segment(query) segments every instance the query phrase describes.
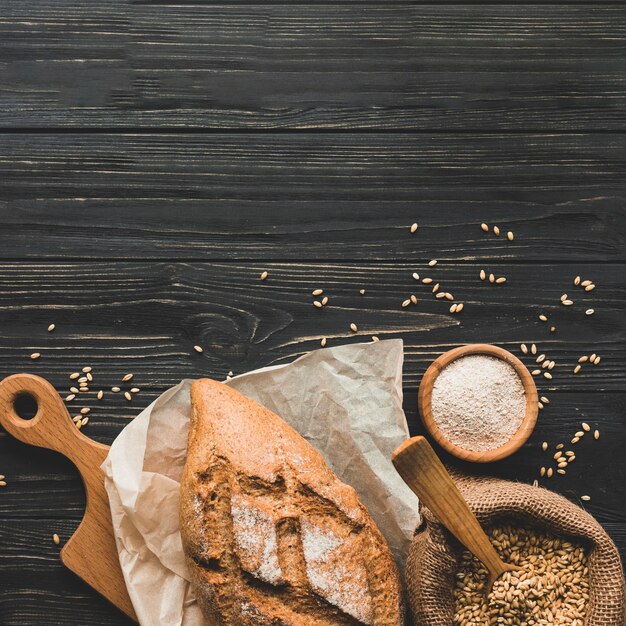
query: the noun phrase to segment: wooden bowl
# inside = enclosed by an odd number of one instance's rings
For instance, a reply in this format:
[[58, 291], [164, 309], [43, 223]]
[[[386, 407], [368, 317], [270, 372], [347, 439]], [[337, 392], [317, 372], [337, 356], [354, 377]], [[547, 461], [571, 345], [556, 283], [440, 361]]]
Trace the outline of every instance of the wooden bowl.
[[[508, 351], [499, 347], [487, 344], [470, 344], [453, 349], [439, 356], [428, 368], [420, 384], [418, 396], [418, 408], [425, 428], [435, 441], [445, 450], [451, 454], [463, 460], [483, 463], [496, 461], [506, 458], [518, 450], [529, 438], [536, 424], [538, 412], [538, 396], [535, 383], [530, 373], [524, 364], [516, 357]], [[433, 386], [437, 377], [444, 368], [453, 361], [461, 357], [480, 354], [495, 357], [503, 360], [513, 367], [522, 381], [526, 398], [526, 413], [518, 430], [508, 442], [500, 447], [485, 451], [471, 451], [457, 446], [444, 437], [433, 417], [431, 407], [431, 402]]]

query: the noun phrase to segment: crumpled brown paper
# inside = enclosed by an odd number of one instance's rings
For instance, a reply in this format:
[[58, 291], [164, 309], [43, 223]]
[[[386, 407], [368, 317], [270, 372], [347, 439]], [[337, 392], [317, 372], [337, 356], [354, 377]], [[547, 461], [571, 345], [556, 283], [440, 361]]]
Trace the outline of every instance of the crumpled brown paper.
[[[346, 345], [314, 351], [286, 365], [266, 368], [236, 377], [226, 383], [280, 415], [320, 451], [341, 480], [353, 486], [385, 536], [399, 565], [403, 568], [409, 544], [419, 520], [416, 497], [403, 482], [391, 464], [390, 454], [409, 435], [402, 407], [402, 379], [403, 347], [401, 339], [373, 343]], [[195, 600], [184, 558], [178, 523], [179, 484], [185, 460], [190, 407], [189, 390], [191, 381], [183, 381], [157, 399], [129, 424], [115, 440], [103, 467], [121, 565], [133, 604], [142, 626], [205, 626], [205, 621]]]

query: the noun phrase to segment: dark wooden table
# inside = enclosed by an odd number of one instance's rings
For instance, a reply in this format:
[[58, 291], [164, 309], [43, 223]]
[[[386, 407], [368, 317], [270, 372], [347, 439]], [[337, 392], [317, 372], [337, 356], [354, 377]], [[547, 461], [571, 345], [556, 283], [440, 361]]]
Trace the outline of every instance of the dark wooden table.
[[[442, 351], [465, 342], [492, 342], [519, 353], [520, 342], [534, 343], [556, 363], [553, 380], [538, 379], [541, 394], [550, 396], [531, 441], [514, 458], [480, 470], [531, 483], [545, 459], [539, 443], [566, 441], [584, 420], [602, 432], [599, 442], [583, 439], [568, 475], [541, 482], [577, 502], [583, 493], [593, 498], [586, 505], [626, 553], [625, 371], [626, 169], [626, 6], [618, 2], [450, 3], [335, 1], [277, 2], [118, 0], [2, 0], [0, 12], [0, 373], [36, 372], [66, 392], [69, 372], [93, 366], [96, 389], [108, 389], [129, 371], [141, 392], [130, 402], [108, 391], [99, 404], [90, 392], [88, 435], [108, 444], [136, 413], [182, 377], [223, 376], [293, 359], [319, 345], [368, 340], [372, 334], [404, 339], [406, 414], [417, 432], [416, 391], [425, 367]], [[84, 504], [81, 483], [70, 464], [53, 454], [23, 446], [0, 431], [0, 470], [9, 485], [0, 489], [0, 625], [121, 625], [129, 622], [61, 566], [52, 533], [67, 539], [79, 522]], [[414, 271], [431, 276], [466, 306], [459, 316], [410, 277]], [[580, 354], [601, 354], [602, 364], [571, 373]], [[515, 233], [514, 241], [481, 232], [481, 221]], [[322, 286], [331, 300], [323, 310], [313, 307], [310, 291]], [[478, 280], [480, 268], [509, 279], [493, 287]], [[571, 284], [576, 274], [593, 280], [598, 288], [587, 293]], [[400, 307], [412, 292], [419, 298], [418, 306]], [[576, 302], [569, 308], [558, 303], [564, 291]]]

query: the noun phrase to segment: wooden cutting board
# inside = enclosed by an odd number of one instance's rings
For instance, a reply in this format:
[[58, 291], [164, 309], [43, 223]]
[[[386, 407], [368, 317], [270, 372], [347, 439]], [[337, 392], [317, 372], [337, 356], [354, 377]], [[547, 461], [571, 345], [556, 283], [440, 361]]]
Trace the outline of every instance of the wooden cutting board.
[[[41, 377], [28, 374], [18, 374], [5, 378], [0, 384], [0, 424], [12, 435], [24, 443], [56, 451], [70, 459], [80, 472], [86, 491], [86, 508], [84, 518], [76, 531], [62, 549], [60, 555], [62, 563], [132, 619], [137, 620], [122, 574], [115, 542], [108, 499], [104, 486], [104, 474], [100, 468], [109, 450], [108, 446], [95, 442], [84, 435], [74, 424], [63, 401], [53, 386]], [[37, 413], [31, 420], [24, 420], [17, 415], [15, 408], [15, 399], [22, 395], [30, 395], [37, 403]]]

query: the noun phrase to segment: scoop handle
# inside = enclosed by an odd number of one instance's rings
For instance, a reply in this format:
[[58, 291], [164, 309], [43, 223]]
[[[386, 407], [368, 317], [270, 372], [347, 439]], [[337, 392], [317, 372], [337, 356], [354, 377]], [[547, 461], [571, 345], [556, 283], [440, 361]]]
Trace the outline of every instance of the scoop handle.
[[450, 532], [488, 568], [492, 579], [512, 568], [500, 559], [485, 533], [449, 474], [426, 439], [420, 435], [405, 441], [392, 455], [392, 461], [396, 469], [407, 484]]

